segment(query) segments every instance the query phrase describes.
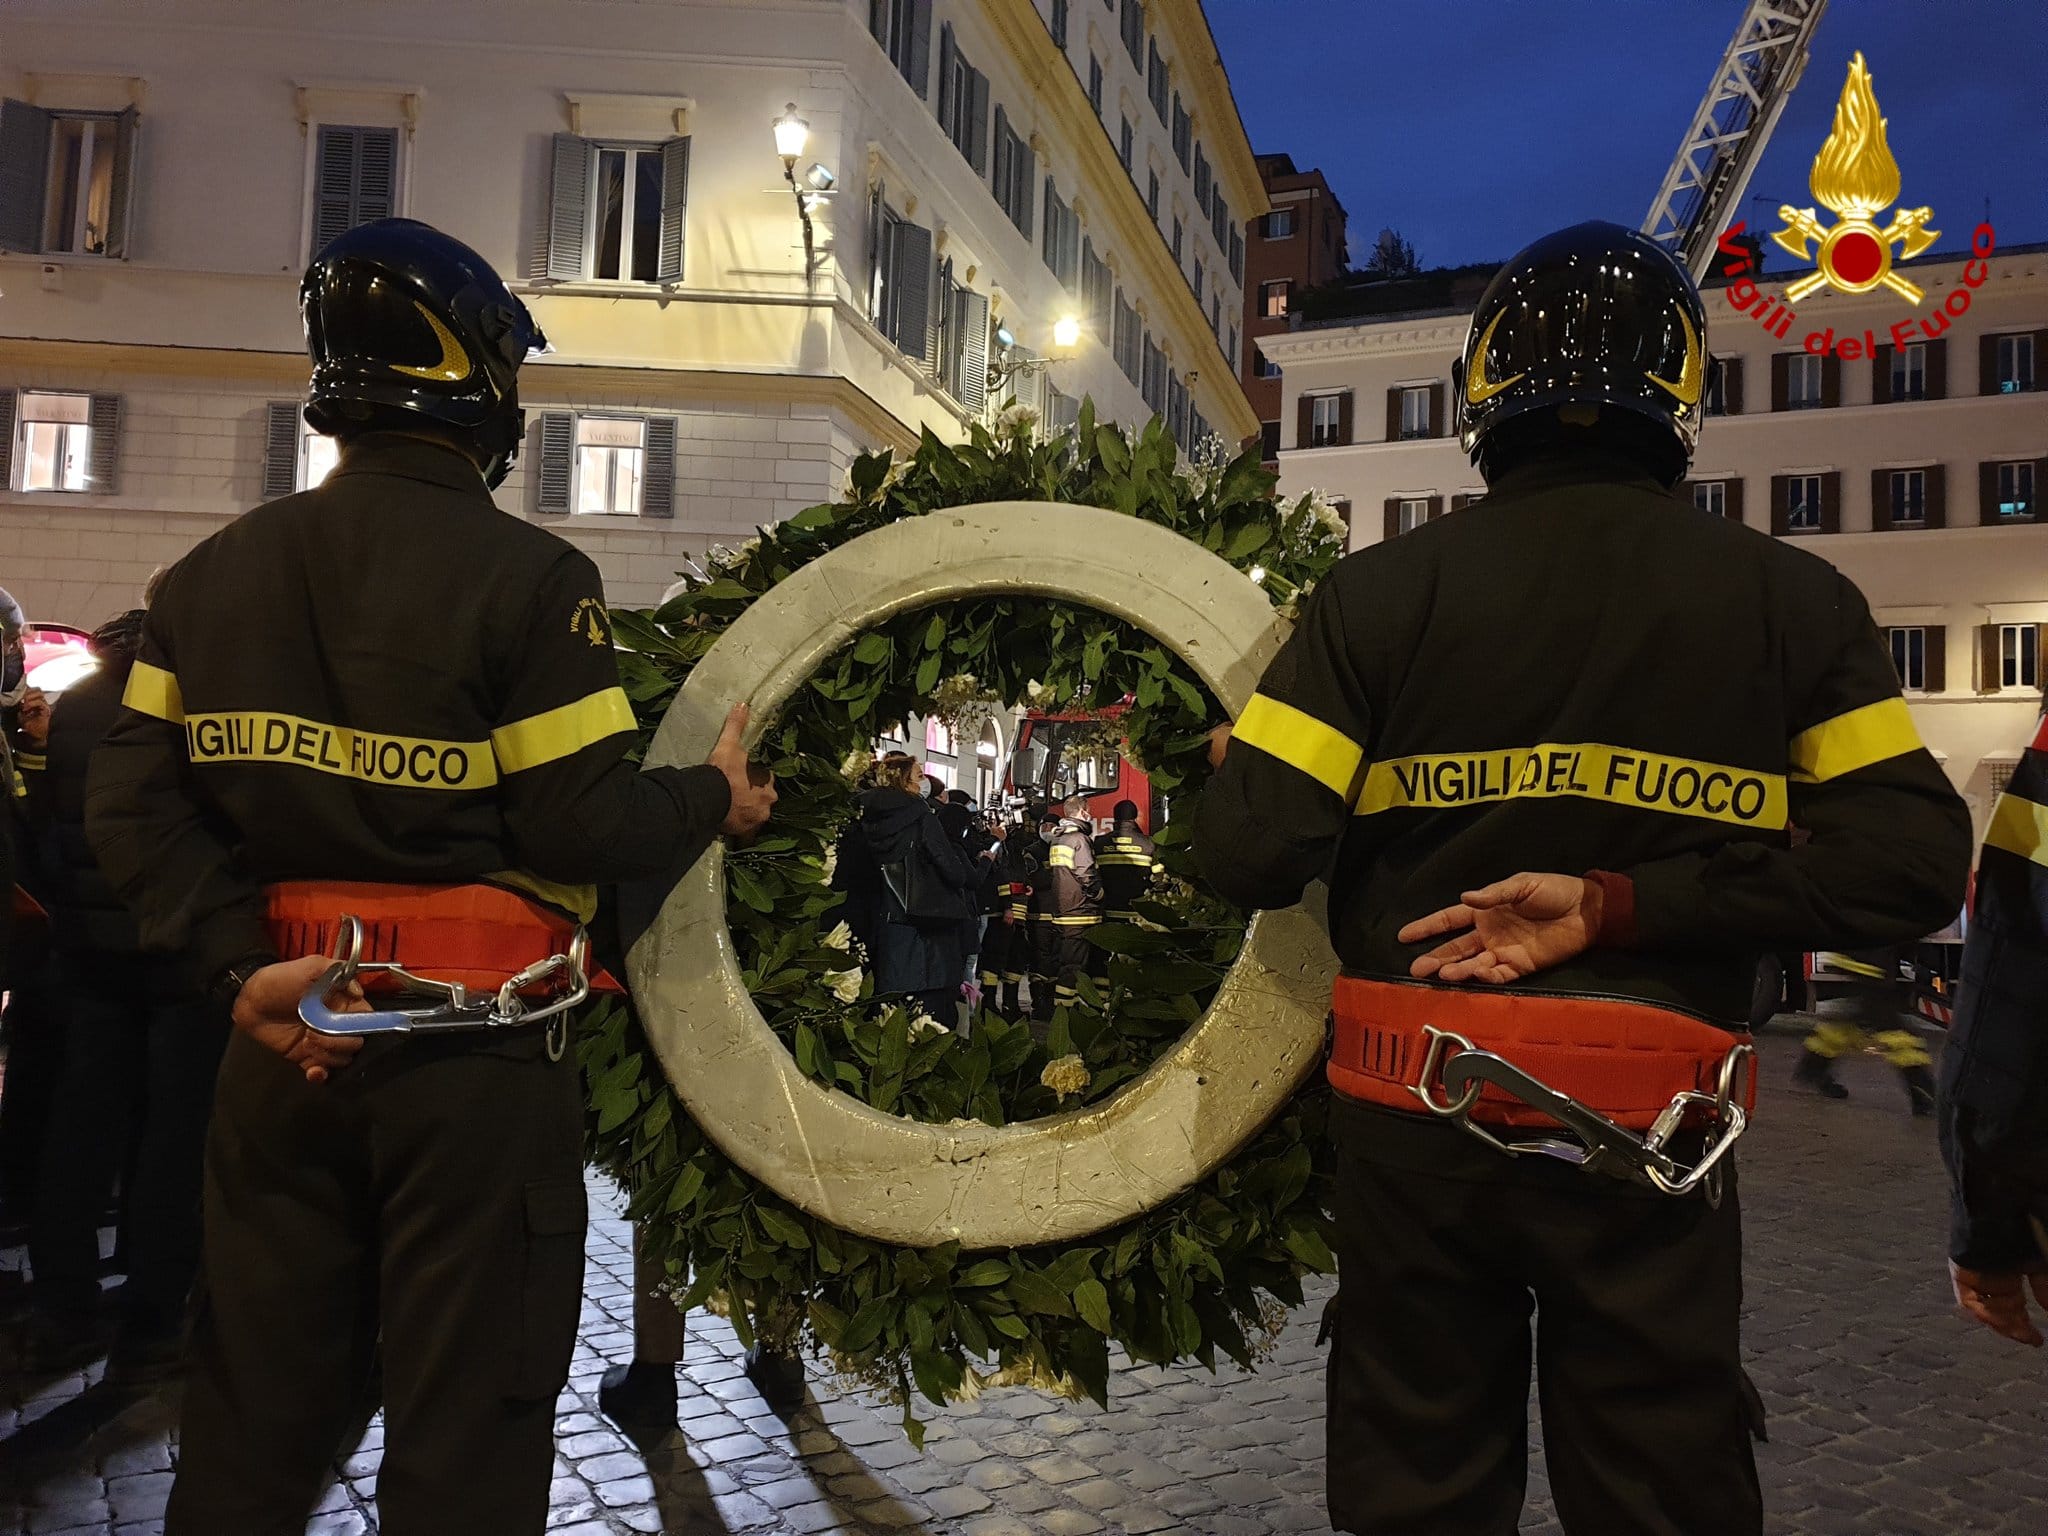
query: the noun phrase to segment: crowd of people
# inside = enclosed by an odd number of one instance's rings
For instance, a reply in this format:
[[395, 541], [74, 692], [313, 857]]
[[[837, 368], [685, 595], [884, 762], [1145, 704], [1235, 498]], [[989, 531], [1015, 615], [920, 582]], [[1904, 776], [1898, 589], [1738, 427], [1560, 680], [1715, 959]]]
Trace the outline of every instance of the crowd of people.
[[[75, 1366], [111, 1346], [110, 1377], [145, 1382], [182, 1369], [182, 1424], [168, 1536], [300, 1529], [349, 1430], [383, 1407], [380, 1519], [389, 1536], [529, 1536], [547, 1523], [553, 1417], [579, 1324], [584, 1239], [583, 1104], [566, 1009], [623, 970], [601, 887], [666, 889], [719, 838], [741, 846], [770, 822], [777, 799], [739, 700], [701, 765], [640, 768], [592, 561], [491, 501], [525, 435], [517, 372], [546, 341], [534, 316], [472, 249], [398, 218], [357, 226], [320, 252], [300, 294], [312, 364], [306, 420], [341, 446], [323, 486], [266, 504], [201, 544], [94, 637], [99, 668], [50, 708], [23, 675], [20, 607], [0, 593], [0, 884], [18, 893], [0, 965], [9, 1050], [0, 1110], [0, 1198], [28, 1234], [31, 1367]], [[1691, 459], [1712, 367], [1699, 291], [1666, 251], [1615, 225], [1584, 224], [1537, 241], [1495, 275], [1453, 374], [1459, 435], [1490, 487], [1483, 503], [1339, 562], [1212, 751], [1191, 840], [1210, 887], [1248, 908], [1290, 907], [1322, 880], [1338, 959], [1329, 1054], [1338, 1283], [1329, 1382], [1329, 1513], [1352, 1533], [1511, 1531], [1525, 1490], [1530, 1359], [1536, 1362], [1553, 1492], [1567, 1530], [1713, 1536], [1760, 1532], [1759, 1401], [1742, 1372], [1736, 1140], [1757, 1108], [1752, 1035], [1759, 954], [1896, 946], [1952, 920], [1971, 866], [1969, 812], [1919, 738], [1861, 593], [1822, 561], [1672, 497]], [[982, 809], [890, 752], [858, 791], [833, 878], [879, 999], [958, 1030], [991, 1013], [1046, 1033], [1098, 964], [1097, 924], [1148, 920], [1149, 815], [1126, 800], [1099, 826], [1087, 796]], [[1960, 1306], [1998, 1333], [2038, 1345], [2025, 1292], [2048, 1304], [2048, 1067], [2036, 1015], [2048, 978], [2048, 730], [1992, 818], [1939, 1106], [1956, 1195], [1952, 1277]], [[649, 1317], [649, 1344], [672, 1422], [680, 1323]], [[1802, 1074], [1824, 1090], [1840, 1036], [1820, 1035]], [[1928, 1062], [1897, 1049], [1915, 1109], [1928, 1107]], [[97, 1237], [118, 1191], [118, 1253], [109, 1265]], [[424, 680], [415, 635], [431, 621], [439, 672]]]

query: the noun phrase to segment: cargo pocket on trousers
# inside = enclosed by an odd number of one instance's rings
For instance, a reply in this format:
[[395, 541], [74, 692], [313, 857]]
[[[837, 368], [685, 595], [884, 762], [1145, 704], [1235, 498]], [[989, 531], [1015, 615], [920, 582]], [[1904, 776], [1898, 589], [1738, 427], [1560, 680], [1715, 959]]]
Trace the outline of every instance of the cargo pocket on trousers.
[[554, 1397], [567, 1381], [581, 1313], [587, 1197], [581, 1178], [534, 1181], [526, 1185], [519, 1293], [518, 1342], [506, 1391], [510, 1398], [530, 1400]]

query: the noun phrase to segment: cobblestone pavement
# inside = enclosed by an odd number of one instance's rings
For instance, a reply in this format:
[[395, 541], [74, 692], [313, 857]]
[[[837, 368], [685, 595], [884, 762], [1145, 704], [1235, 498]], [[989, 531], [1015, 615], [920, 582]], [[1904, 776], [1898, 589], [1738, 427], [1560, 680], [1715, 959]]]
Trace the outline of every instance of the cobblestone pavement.
[[[930, 1416], [927, 1454], [911, 1450], [891, 1413], [812, 1374], [810, 1403], [785, 1423], [770, 1413], [745, 1380], [730, 1327], [702, 1313], [691, 1319], [682, 1434], [646, 1451], [627, 1443], [595, 1413], [600, 1371], [629, 1352], [630, 1264], [623, 1222], [595, 1223], [583, 1334], [560, 1413], [551, 1530], [566, 1536], [620, 1536], [629, 1532], [751, 1533], [898, 1532], [913, 1536], [1054, 1536], [1171, 1531], [1223, 1536], [1327, 1529], [1321, 1495], [1321, 1359], [1313, 1340], [1322, 1291], [1285, 1332], [1276, 1360], [1255, 1376], [1127, 1367], [1116, 1374], [1108, 1412], [1009, 1391]], [[1746, 1147], [1750, 1367], [1770, 1409], [1771, 1442], [1760, 1450], [1771, 1532], [1812, 1536], [2048, 1531], [2048, 1405], [2043, 1360], [1952, 1318], [1943, 1270], [1944, 1190], [1930, 1123], [1907, 1118], [1902, 1090], [1877, 1061], [1846, 1062], [1851, 1101], [1829, 1104], [1786, 1087], [1796, 1036], [1767, 1041], [1764, 1107]], [[104, 1402], [95, 1376], [27, 1381], [0, 1347], [0, 1489], [0, 1536], [61, 1531], [128, 1536], [157, 1531], [174, 1455], [168, 1411], [156, 1401]], [[372, 1532], [381, 1426], [373, 1424], [362, 1446], [340, 1464], [311, 1530], [330, 1536]], [[1539, 1451], [1532, 1456], [1526, 1533], [1555, 1534]]]

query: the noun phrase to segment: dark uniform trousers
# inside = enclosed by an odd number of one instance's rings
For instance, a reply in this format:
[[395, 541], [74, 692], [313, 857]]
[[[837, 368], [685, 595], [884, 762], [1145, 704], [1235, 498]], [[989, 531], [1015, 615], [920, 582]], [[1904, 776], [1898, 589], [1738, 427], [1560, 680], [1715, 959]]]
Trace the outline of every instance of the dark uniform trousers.
[[1328, 1499], [1333, 1528], [1363, 1536], [1515, 1536], [1524, 1502], [1532, 1335], [1549, 1479], [1561, 1524], [1575, 1536], [1756, 1536], [1763, 1524], [1751, 1439], [1762, 1409], [1739, 1364], [1740, 1226], [1732, 1166], [1718, 1210], [1701, 1197], [1671, 1198], [1538, 1155], [1507, 1158], [1451, 1125], [1339, 1097], [1332, 1110], [1339, 1293], [1328, 1395]]
[[[380, 1341], [387, 1442], [377, 1488], [383, 1536], [538, 1536], [547, 1518], [556, 1399], [567, 1379], [580, 1313], [586, 1215], [580, 1085], [572, 1051], [549, 1063], [539, 1027], [501, 1036], [374, 1041], [325, 1085], [308, 1084], [298, 1069], [242, 1035], [232, 1039], [219, 1077], [207, 1162], [203, 1293], [185, 1402], [180, 1467], [167, 1512], [166, 1536], [299, 1536], [363, 1401]], [[267, 1327], [217, 1328], [222, 1316], [267, 1317]]]
[[1092, 917], [1081, 923], [1056, 921], [1048, 916], [1036, 919], [1035, 962], [1033, 968], [1033, 1019], [1048, 1024], [1056, 1006], [1075, 1002], [1077, 978], [1093, 969], [1096, 952], [1085, 937], [1098, 921]]
[[985, 1006], [1005, 1019], [1015, 1019], [1022, 1013], [1022, 982], [1031, 960], [1030, 948], [1031, 936], [1028, 919], [1007, 920], [1003, 913], [988, 916], [982, 936], [980, 952], [980, 974]]

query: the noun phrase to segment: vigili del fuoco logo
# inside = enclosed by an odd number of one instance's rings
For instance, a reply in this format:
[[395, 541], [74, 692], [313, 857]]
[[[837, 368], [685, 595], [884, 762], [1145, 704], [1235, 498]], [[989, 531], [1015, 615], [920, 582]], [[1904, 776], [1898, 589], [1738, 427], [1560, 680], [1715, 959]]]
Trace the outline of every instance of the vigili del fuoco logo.
[[[1725, 292], [1731, 306], [1779, 339], [1790, 339], [1799, 318], [1793, 306], [1826, 289], [1857, 296], [1884, 287], [1918, 310], [1926, 292], [1895, 270], [1895, 262], [1922, 254], [1941, 236], [1928, 225], [1935, 215], [1929, 206], [1896, 209], [1883, 227], [1876, 220], [1900, 200], [1901, 172], [1890, 151], [1871, 76], [1860, 51], [1852, 59], [1829, 134], [1812, 164], [1808, 186], [1817, 203], [1837, 216], [1831, 225], [1809, 208], [1779, 207], [1783, 227], [1771, 233], [1779, 247], [1817, 267], [1775, 295], [1764, 292], [1750, 275], [1750, 251], [1741, 240], [1747, 221], [1733, 224], [1717, 241], [1732, 280]], [[1971, 305], [1975, 289], [1985, 283], [1996, 237], [1988, 221], [1972, 230], [1972, 260], [1965, 264], [1961, 281], [1942, 302], [1891, 324], [1888, 339], [1894, 347], [1940, 337]], [[1838, 338], [1832, 325], [1803, 332], [1802, 345], [1807, 352], [1852, 360], [1876, 356], [1879, 345], [1874, 329]]]

